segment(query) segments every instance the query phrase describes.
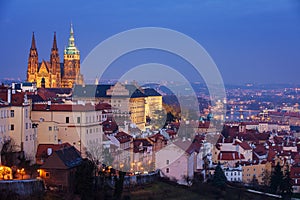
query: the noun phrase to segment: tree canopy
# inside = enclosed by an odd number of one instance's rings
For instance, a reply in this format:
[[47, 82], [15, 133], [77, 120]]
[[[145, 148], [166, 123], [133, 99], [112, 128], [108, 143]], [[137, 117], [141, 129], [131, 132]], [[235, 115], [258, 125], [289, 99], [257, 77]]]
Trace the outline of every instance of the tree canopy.
[[288, 166], [286, 166], [286, 169], [285, 174], [282, 181], [282, 194], [285, 200], [286, 199], [290, 199], [292, 195], [293, 191], [293, 184], [292, 180], [290, 176], [290, 171]]
[[273, 193], [279, 193], [280, 189], [281, 190], [283, 182], [283, 174], [281, 168], [280, 163], [278, 162], [271, 176], [270, 188]]
[[212, 181], [212, 184], [215, 186], [220, 187], [224, 187], [226, 183], [227, 179], [221, 167], [221, 165], [219, 161], [217, 166], [216, 166]]
[[84, 200], [93, 199], [93, 195], [92, 197], [93, 191], [93, 183], [94, 175], [93, 177], [94, 168], [94, 164], [91, 160], [87, 159], [84, 159], [81, 164], [77, 169], [76, 173], [75, 174], [75, 188], [77, 193], [80, 194], [81, 199]]

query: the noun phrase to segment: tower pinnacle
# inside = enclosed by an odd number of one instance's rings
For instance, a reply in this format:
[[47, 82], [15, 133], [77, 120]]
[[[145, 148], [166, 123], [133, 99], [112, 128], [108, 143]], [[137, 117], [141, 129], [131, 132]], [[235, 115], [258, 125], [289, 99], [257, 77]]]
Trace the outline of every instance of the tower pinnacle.
[[32, 38], [31, 49], [34, 50], [36, 49], [35, 36], [33, 31], [32, 36]]
[[54, 32], [54, 34], [53, 45], [52, 50], [57, 50], [58, 49], [57, 46], [56, 36], [56, 32]]
[[71, 35], [74, 34], [72, 22], [71, 21], [70, 33]]
[[65, 49], [64, 54], [68, 54], [71, 55], [75, 54], [79, 54], [79, 51], [75, 45], [75, 43], [74, 32], [72, 23], [71, 22], [70, 31], [70, 35], [68, 43], [68, 45]]

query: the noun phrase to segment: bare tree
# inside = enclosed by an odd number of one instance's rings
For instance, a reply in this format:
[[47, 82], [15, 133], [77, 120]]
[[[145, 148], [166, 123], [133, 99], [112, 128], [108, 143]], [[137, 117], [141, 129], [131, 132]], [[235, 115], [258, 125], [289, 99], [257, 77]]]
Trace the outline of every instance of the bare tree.
[[271, 172], [270, 174], [269, 170], [265, 170], [262, 175], [262, 179], [263, 183], [265, 186], [269, 186], [270, 184], [271, 176]]
[[16, 145], [15, 141], [12, 139], [11, 139], [7, 141], [3, 144], [1, 151], [1, 164], [6, 164], [4, 165], [10, 166], [18, 164], [19, 163], [16, 163], [15, 155], [18, 155], [15, 153], [19, 153], [20, 156], [23, 153], [19, 151], [21, 150], [20, 146]]
[[94, 142], [96, 143], [92, 143], [88, 145], [85, 152], [87, 157], [88, 158], [92, 161], [94, 162], [92, 163], [98, 164], [101, 160], [102, 162], [102, 146], [98, 143]]
[[21, 150], [20, 146], [16, 144], [14, 140], [11, 137], [9, 140], [4, 143], [1, 150], [1, 154], [3, 154], [11, 152], [17, 152]]

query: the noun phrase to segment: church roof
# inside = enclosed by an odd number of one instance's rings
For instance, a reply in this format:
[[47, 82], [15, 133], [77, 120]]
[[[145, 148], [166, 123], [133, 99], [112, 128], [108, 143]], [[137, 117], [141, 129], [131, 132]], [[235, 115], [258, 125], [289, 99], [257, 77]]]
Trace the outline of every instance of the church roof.
[[147, 96], [163, 96], [154, 89], [152, 88], [144, 88], [146, 89], [142, 89], [144, 90], [144, 94]]
[[[111, 98], [112, 96], [112, 95], [107, 95], [107, 90], [111, 89], [114, 85], [108, 84], [103, 84], [99, 85], [84, 85], [86, 86], [79, 85], [75, 85], [73, 93], [73, 97], [75, 98], [84, 97], [93, 97], [97, 98], [102, 97]], [[113, 98], [114, 97], [127, 97], [129, 98], [146, 97], [146, 95], [134, 85], [125, 85], [125, 88], [129, 91], [129, 95], [119, 95], [121, 96], [113, 95]]]
[[48, 74], [51, 67], [51, 65], [49, 61], [47, 61], [43, 60], [40, 64], [39, 62], [38, 68], [38, 72], [43, 72], [41, 71], [46, 70], [46, 71]]

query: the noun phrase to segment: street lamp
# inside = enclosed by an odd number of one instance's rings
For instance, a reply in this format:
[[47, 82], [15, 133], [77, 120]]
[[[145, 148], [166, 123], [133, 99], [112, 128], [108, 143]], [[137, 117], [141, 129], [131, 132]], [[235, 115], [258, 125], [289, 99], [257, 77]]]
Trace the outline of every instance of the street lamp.
[[22, 181], [23, 180], [23, 176], [26, 174], [24, 168], [20, 169], [18, 169], [17, 171], [21, 176]]

